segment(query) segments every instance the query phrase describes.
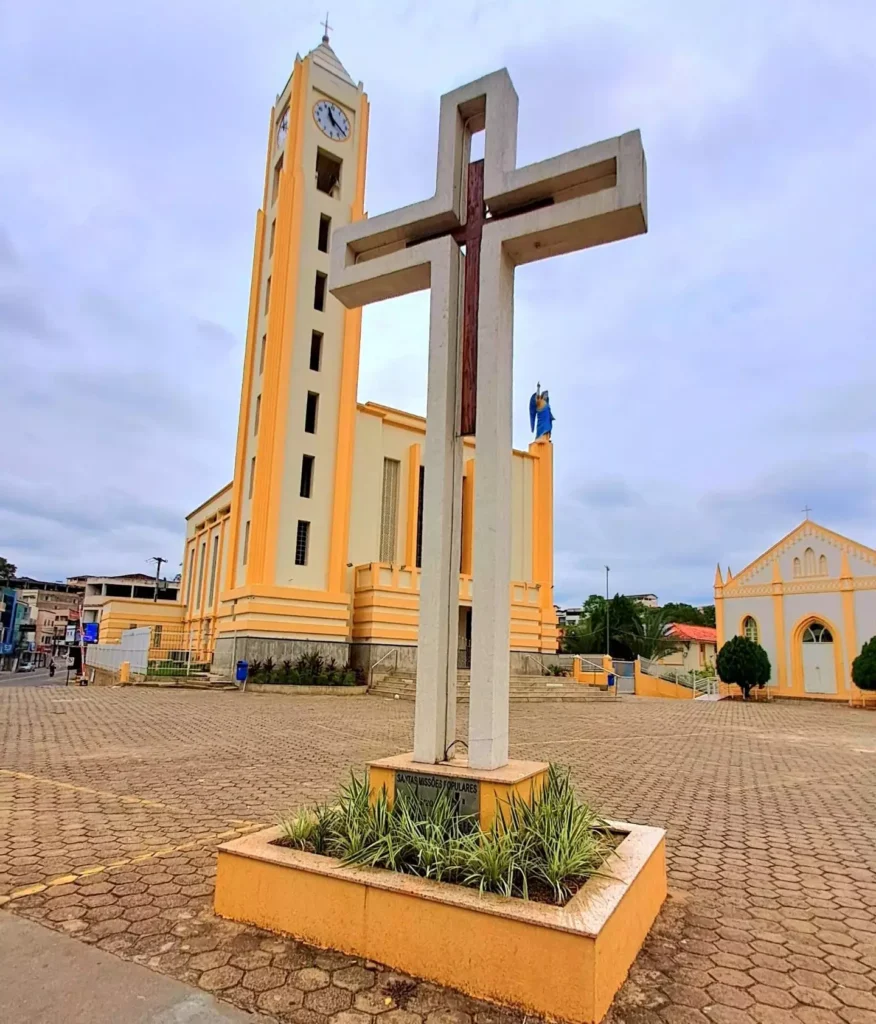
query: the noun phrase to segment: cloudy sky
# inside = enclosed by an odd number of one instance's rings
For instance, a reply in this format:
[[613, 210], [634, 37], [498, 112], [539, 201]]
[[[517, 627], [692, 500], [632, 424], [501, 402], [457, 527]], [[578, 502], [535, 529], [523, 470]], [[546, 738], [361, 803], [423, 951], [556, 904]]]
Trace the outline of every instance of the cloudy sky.
[[[807, 503], [817, 521], [876, 546], [876, 204], [876, 6], [869, 0], [558, 1], [544, 8], [527, 0], [443, 0], [439, 5], [387, 0], [333, 0], [331, 43], [352, 76], [364, 82], [372, 103], [366, 208], [373, 215], [432, 194], [439, 94], [498, 67], [507, 65], [520, 97], [519, 162], [528, 162], [639, 127], [649, 160], [649, 235], [518, 270], [515, 315], [515, 445], [528, 443], [527, 400], [537, 379], [550, 389], [555, 416], [556, 600], [573, 604], [602, 585], [603, 564], [612, 566], [612, 590], [656, 592], [662, 599], [709, 600], [716, 560], [737, 570], [800, 520]], [[231, 477], [255, 210], [260, 203], [267, 113], [299, 53], [318, 45], [323, 8], [304, 0], [136, 0], [123, 4], [102, 0], [0, 0], [0, 368], [4, 455], [0, 465], [0, 551], [29, 575], [52, 579], [71, 573], [143, 571], [151, 554], [179, 561], [184, 514]], [[427, 304], [422, 294], [365, 310], [360, 397], [424, 412]]]

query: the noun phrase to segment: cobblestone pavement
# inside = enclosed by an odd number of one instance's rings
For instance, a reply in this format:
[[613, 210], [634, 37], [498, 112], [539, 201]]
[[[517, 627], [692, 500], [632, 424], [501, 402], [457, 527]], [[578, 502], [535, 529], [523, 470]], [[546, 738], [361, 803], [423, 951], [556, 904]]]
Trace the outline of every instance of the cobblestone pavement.
[[[299, 698], [169, 690], [8, 688], [0, 691], [0, 900], [7, 909], [198, 986], [273, 1020], [301, 1024], [509, 1024], [520, 1017], [425, 983], [411, 983], [379, 966], [217, 919], [210, 911], [216, 847], [223, 839], [273, 822], [278, 812], [330, 794], [352, 766], [411, 746], [412, 705], [373, 698]], [[627, 700], [584, 704], [528, 704], [512, 710], [513, 755], [569, 763], [580, 791], [608, 815], [667, 827], [671, 896], [608, 1017], [608, 1024], [876, 1024], [876, 715], [827, 705]]]

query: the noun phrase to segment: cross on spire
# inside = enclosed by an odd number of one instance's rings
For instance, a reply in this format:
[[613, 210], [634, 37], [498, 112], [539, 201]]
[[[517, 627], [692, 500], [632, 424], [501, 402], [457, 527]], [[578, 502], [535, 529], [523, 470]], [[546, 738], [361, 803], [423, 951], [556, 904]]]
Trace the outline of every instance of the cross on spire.
[[328, 16], [329, 12], [327, 11], [325, 20], [322, 24], [324, 32], [322, 39], [322, 43], [329, 44], [329, 37], [328, 33], [332, 30], [332, 26], [329, 25], [328, 20]]
[[805, 519], [808, 521], [810, 517], [809, 518], [809, 513], [813, 510], [807, 505], [803, 508], [802, 512], [803, 511], [805, 515]]

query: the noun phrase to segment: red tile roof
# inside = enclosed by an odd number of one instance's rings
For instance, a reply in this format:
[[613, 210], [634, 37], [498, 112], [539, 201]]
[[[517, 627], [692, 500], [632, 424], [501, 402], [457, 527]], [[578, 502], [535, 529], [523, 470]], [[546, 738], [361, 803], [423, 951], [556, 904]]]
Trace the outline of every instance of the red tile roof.
[[712, 627], [708, 627], [677, 623], [670, 623], [667, 628], [668, 635], [686, 642], [717, 643], [717, 636], [716, 629]]

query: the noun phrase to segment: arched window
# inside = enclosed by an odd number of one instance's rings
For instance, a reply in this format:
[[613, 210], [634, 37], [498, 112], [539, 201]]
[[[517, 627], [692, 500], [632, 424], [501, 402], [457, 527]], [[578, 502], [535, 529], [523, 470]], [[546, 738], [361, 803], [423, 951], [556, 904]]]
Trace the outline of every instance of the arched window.
[[823, 624], [817, 621], [810, 624], [804, 632], [802, 639], [803, 643], [822, 643], [826, 644], [833, 643], [832, 635], [828, 628]]
[[743, 622], [743, 634], [745, 638], [755, 643], [759, 643], [759, 632], [756, 620], [752, 616], [747, 616]]
[[799, 557], [795, 557], [793, 560], [793, 576], [798, 577], [802, 575], [802, 568], [801, 561]]
[[819, 576], [828, 576], [828, 564], [827, 560], [826, 555], [823, 554], [819, 556], [818, 566], [819, 564]]
[[814, 576], [816, 573], [816, 567], [815, 554], [813, 549], [810, 547], [804, 551], [804, 571], [806, 576]]

